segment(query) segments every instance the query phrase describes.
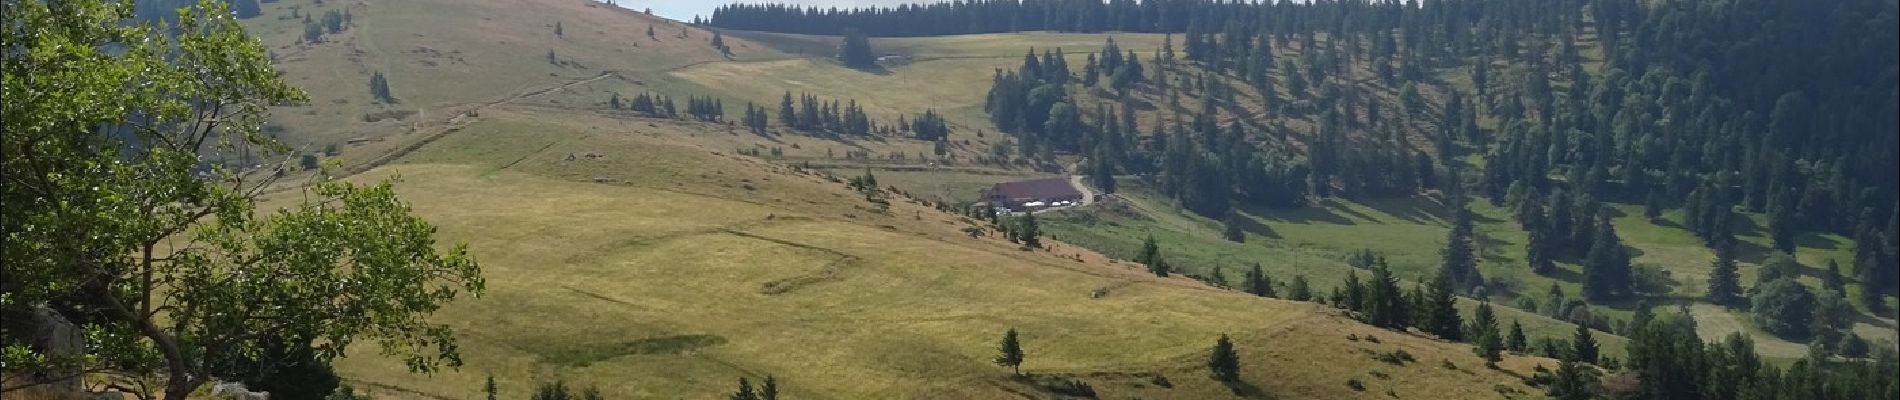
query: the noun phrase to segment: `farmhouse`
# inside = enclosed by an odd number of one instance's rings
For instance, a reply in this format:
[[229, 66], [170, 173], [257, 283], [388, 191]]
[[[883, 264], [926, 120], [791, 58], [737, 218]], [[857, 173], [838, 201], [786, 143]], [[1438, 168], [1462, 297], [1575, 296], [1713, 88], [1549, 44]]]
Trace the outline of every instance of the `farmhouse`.
[[991, 205], [1016, 210], [1021, 210], [1071, 205], [1082, 200], [1082, 194], [1073, 187], [1066, 177], [1052, 177], [1030, 180], [998, 183], [983, 192], [983, 199]]

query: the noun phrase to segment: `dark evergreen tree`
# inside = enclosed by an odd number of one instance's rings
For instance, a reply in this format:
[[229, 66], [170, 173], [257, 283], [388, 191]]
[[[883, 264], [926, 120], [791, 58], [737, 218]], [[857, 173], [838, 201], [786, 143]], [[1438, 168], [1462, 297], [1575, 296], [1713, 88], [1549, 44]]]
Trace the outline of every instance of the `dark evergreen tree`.
[[868, 37], [860, 31], [848, 28], [845, 32], [838, 56], [841, 63], [850, 68], [864, 69], [874, 67], [876, 62], [876, 56], [872, 48]]
[[1229, 337], [1223, 334], [1218, 340], [1210, 355], [1207, 365], [1211, 374], [1215, 380], [1230, 384], [1239, 382], [1240, 366], [1240, 360]]
[[768, 375], [766, 379], [760, 387], [759, 396], [759, 400], [778, 400], [778, 396], [779, 390], [774, 376]]
[[1336, 307], [1361, 313], [1366, 309], [1366, 291], [1365, 286], [1357, 276], [1357, 271], [1349, 271], [1342, 285], [1338, 288], [1340, 296], [1334, 300], [1335, 306]]
[[1524, 204], [1528, 206], [1529, 210], [1521, 213], [1519, 217], [1523, 227], [1527, 234], [1526, 249], [1526, 260], [1532, 272], [1541, 275], [1547, 275], [1558, 270], [1554, 260], [1556, 251], [1553, 247], [1555, 244], [1548, 225], [1544, 217], [1542, 206], [1533, 201], [1525, 201]]
[[1486, 360], [1488, 366], [1501, 360], [1501, 352], [1505, 346], [1504, 339], [1498, 329], [1498, 324], [1493, 310], [1489, 302], [1481, 302], [1475, 312], [1472, 320], [1466, 331], [1466, 336], [1473, 341], [1475, 353]]
[[397, 102], [390, 90], [387, 79], [381, 72], [374, 72], [370, 78], [369, 85], [372, 96], [380, 102], [387, 104], [393, 104]]
[[531, 398], [533, 400], [568, 400], [573, 397], [564, 381], [557, 381], [549, 383], [542, 383]]
[[1564, 360], [1559, 363], [1558, 369], [1554, 375], [1554, 379], [1548, 390], [1547, 395], [1553, 400], [1589, 400], [1595, 397], [1592, 388], [1592, 375], [1584, 370], [1587, 366], [1580, 361]]
[[1298, 301], [1310, 301], [1314, 298], [1308, 281], [1303, 274], [1297, 274], [1288, 285], [1287, 294], [1287, 299]]
[[1732, 245], [1727, 245], [1716, 248], [1716, 258], [1713, 262], [1708, 282], [1708, 291], [1704, 299], [1712, 303], [1732, 307], [1740, 304], [1742, 299], [1742, 288], [1740, 283], [1739, 270], [1733, 255]]
[[1145, 239], [1141, 248], [1134, 261], [1142, 264], [1148, 267], [1149, 271], [1159, 277], [1168, 277], [1171, 270], [1162, 257], [1156, 241], [1151, 235]]
[[1462, 292], [1483, 284], [1476, 267], [1477, 261], [1472, 237], [1473, 231], [1470, 220], [1471, 216], [1469, 211], [1459, 207], [1456, 212], [1457, 216], [1453, 227], [1448, 233], [1445, 247], [1442, 253], [1441, 271], [1445, 272], [1454, 286]]
[[1256, 263], [1245, 273], [1244, 280], [1244, 289], [1247, 293], [1262, 297], [1276, 297], [1272, 284], [1271, 279], [1265, 275], [1258, 263]]
[[1513, 320], [1511, 327], [1505, 342], [1505, 348], [1510, 351], [1518, 353], [1523, 353], [1529, 350], [1528, 338], [1523, 330], [1522, 326], [1517, 320]]
[[1575, 332], [1571, 341], [1572, 347], [1568, 355], [1568, 360], [1593, 364], [1599, 362], [1599, 347], [1593, 336], [1591, 329], [1581, 323], [1576, 326]]
[[1398, 280], [1392, 274], [1382, 258], [1375, 266], [1367, 289], [1362, 312], [1371, 324], [1388, 329], [1402, 329], [1410, 324], [1410, 311], [1402, 293], [1398, 286]]
[[1426, 308], [1423, 314], [1428, 318], [1420, 323], [1422, 330], [1447, 340], [1456, 341], [1463, 341], [1462, 329], [1462, 321], [1456, 308], [1456, 290], [1452, 281], [1451, 274], [1445, 269], [1441, 269], [1429, 285], [1425, 304]]
[[1011, 327], [1006, 333], [999, 344], [998, 350], [999, 354], [993, 361], [997, 365], [1011, 368], [1014, 375], [1021, 375], [1020, 366], [1026, 357], [1019, 341], [1017, 330]]
[[1632, 294], [1632, 267], [1628, 251], [1623, 245], [1608, 215], [1599, 215], [1595, 224], [1597, 233], [1584, 263], [1584, 275], [1583, 290], [1585, 297], [1595, 301], [1619, 299]]
[[1822, 277], [1823, 288], [1833, 292], [1835, 295], [1844, 295], [1846, 292], [1846, 279], [1842, 274], [1839, 265], [1832, 259], [1828, 259], [1827, 268]]
[[728, 397], [731, 400], [759, 400], [758, 396], [750, 382], [746, 378], [742, 377], [739, 380], [738, 390]]

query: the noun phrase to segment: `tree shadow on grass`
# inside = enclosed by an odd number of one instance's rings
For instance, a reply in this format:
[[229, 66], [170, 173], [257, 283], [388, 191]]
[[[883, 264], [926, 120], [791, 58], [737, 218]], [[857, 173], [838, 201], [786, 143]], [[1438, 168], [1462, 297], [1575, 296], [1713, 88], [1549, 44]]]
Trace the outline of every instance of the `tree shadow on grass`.
[[1754, 218], [1748, 218], [1745, 214], [1737, 213], [1732, 220], [1733, 226], [1733, 234], [1740, 236], [1765, 236], [1765, 228], [1757, 222]]
[[1241, 210], [1258, 216], [1261, 220], [1297, 224], [1320, 224], [1353, 225], [1353, 221], [1334, 213], [1322, 203], [1293, 209], [1275, 209], [1260, 205], [1252, 205], [1236, 206]]
[[1816, 233], [1802, 233], [1797, 236], [1797, 246], [1803, 248], [1808, 248], [1822, 250], [1834, 250], [1842, 248], [1842, 241], [1835, 240]]
[[[1344, 214], [1353, 218], [1377, 223], [1382, 222], [1380, 219], [1353, 209], [1347, 206], [1343, 200], [1335, 198], [1330, 198], [1322, 201], [1318, 206], [1324, 209], [1333, 212]], [[1352, 224], [1350, 221], [1345, 224]]]
[[1737, 261], [1756, 264], [1760, 264], [1764, 262], [1773, 254], [1779, 251], [1769, 248], [1768, 246], [1744, 241], [1737, 241], [1735, 245], [1735, 257]]
[[1565, 282], [1574, 283], [1582, 283], [1582, 272], [1571, 270], [1560, 265], [1551, 271], [1539, 275], [1544, 277]]
[[1275, 397], [1266, 392], [1260, 387], [1244, 381], [1234, 381], [1232, 382], [1223, 382], [1223, 385], [1229, 389], [1236, 396], [1247, 399], [1274, 399]]
[[1895, 329], [1895, 324], [1891, 321], [1871, 316], [1864, 313], [1856, 313], [1854, 317], [1854, 323], [1864, 323], [1884, 329]]
[[1256, 218], [1252, 218], [1244, 216], [1239, 219], [1241, 223], [1241, 228], [1244, 232], [1253, 233], [1262, 237], [1277, 240], [1284, 238], [1275, 232], [1271, 227], [1263, 222], [1264, 217], [1255, 214]]
[[[1365, 206], [1407, 222], [1418, 224], [1437, 223], [1444, 224], [1449, 214], [1442, 203], [1438, 202], [1436, 198], [1424, 195], [1418, 195], [1400, 199], [1383, 199], [1361, 202]], [[1483, 215], [1477, 215], [1476, 222], [1497, 222], [1494, 220], [1487, 220]]]

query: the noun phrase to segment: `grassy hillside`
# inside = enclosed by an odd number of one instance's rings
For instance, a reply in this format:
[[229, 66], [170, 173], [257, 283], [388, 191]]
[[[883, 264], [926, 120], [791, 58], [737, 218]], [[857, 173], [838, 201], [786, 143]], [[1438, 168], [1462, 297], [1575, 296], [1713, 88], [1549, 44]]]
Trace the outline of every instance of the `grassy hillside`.
[[[1163, 253], [1190, 271], [1204, 275], [1221, 266], [1230, 280], [1255, 262], [1282, 284], [1295, 275], [1305, 275], [1322, 292], [1342, 281], [1350, 268], [1343, 261], [1348, 253], [1368, 248], [1388, 258], [1397, 277], [1414, 282], [1427, 280], [1441, 264], [1440, 254], [1450, 223], [1437, 199], [1431, 196], [1358, 202], [1329, 199], [1315, 206], [1294, 210], [1251, 209], [1241, 213], [1248, 222], [1247, 242], [1235, 243], [1222, 238], [1220, 223], [1179, 210], [1145, 189], [1141, 182], [1129, 180], [1115, 202], [1092, 209], [1063, 213], [1046, 224], [1051, 235], [1119, 257], [1133, 257], [1142, 240], [1152, 234], [1162, 246]], [[1763, 355], [1790, 359], [1806, 356], [1805, 345], [1781, 340], [1754, 327], [1746, 310], [1730, 310], [1701, 303], [1713, 254], [1680, 225], [1680, 215], [1666, 214], [1662, 222], [1643, 219], [1639, 205], [1612, 205], [1618, 216], [1613, 220], [1627, 244], [1635, 248], [1635, 265], [1665, 271], [1674, 285], [1664, 299], [1649, 304], [1657, 314], [1678, 313], [1678, 306], [1689, 306], [1705, 339], [1715, 340], [1732, 332], [1751, 333]], [[1571, 298], [1579, 297], [1581, 266], [1567, 262], [1559, 263], [1560, 272], [1547, 277], [1531, 273], [1523, 263], [1526, 235], [1510, 217], [1510, 210], [1474, 203], [1481, 258], [1479, 269], [1488, 280], [1503, 284], [1486, 288], [1498, 304], [1514, 308], [1522, 296], [1541, 303], [1553, 282]], [[1828, 259], [1847, 261], [1852, 255], [1851, 241], [1833, 235], [1807, 234], [1796, 254], [1807, 270], [1801, 280], [1817, 288]], [[1740, 260], [1742, 281], [1750, 285], [1766, 254], [1767, 243], [1760, 215], [1747, 216], [1755, 223], [1737, 234], [1752, 251]], [[1853, 330], [1867, 339], [1892, 343], [1892, 322], [1864, 315]], [[1569, 335], [1568, 324], [1512, 309], [1504, 315], [1521, 314], [1528, 331], [1542, 330], [1560, 339]], [[1617, 319], [1628, 319], [1636, 304], [1611, 304], [1592, 310]], [[1607, 354], [1621, 355], [1620, 337], [1607, 344]]]
[[[722, 31], [730, 56], [708, 45], [714, 32], [583, 0], [282, 0], [246, 23], [266, 41], [289, 82], [310, 90], [311, 104], [277, 108], [271, 120], [280, 137], [309, 152], [335, 145], [355, 180], [402, 175], [402, 194], [451, 241], [468, 241], [488, 269], [490, 296], [455, 304], [437, 317], [461, 331], [468, 367], [429, 378], [400, 374], [401, 367], [368, 356], [341, 363], [348, 378], [394, 398], [473, 398], [484, 375], [496, 375], [507, 397], [521, 397], [533, 382], [559, 379], [600, 387], [612, 397], [713, 398], [730, 389], [735, 378], [776, 375], [793, 398], [1040, 398], [1049, 396], [988, 362], [1003, 329], [1020, 328], [1031, 354], [1025, 372], [1086, 380], [1110, 398], [1219, 398], [1232, 395], [1206, 377], [1202, 362], [1215, 337], [1226, 332], [1240, 340], [1247, 384], [1279, 398], [1496, 398], [1528, 390], [1519, 381], [1539, 359], [1509, 358], [1501, 371], [1484, 370], [1466, 347], [1362, 326], [1310, 304], [1259, 299], [1211, 289], [1184, 278], [1156, 279], [1125, 261], [1142, 237], [1155, 235], [1167, 254], [1198, 273], [1222, 266], [1231, 279], [1256, 261], [1280, 282], [1302, 273], [1322, 292], [1345, 276], [1344, 252], [1369, 248], [1387, 255], [1401, 278], [1413, 281], [1435, 269], [1446, 220], [1434, 196], [1359, 202], [1333, 200], [1301, 210], [1245, 209], [1251, 226], [1246, 243], [1225, 242], [1215, 222], [1182, 213], [1131, 178], [1121, 202], [1049, 217], [1050, 251], [1025, 252], [995, 237], [971, 239], [960, 230], [972, 223], [905, 200], [885, 214], [825, 174], [846, 178], [870, 168], [882, 182], [923, 199], [968, 200], [990, 183], [1052, 172], [970, 162], [1008, 139], [990, 129], [981, 107], [994, 70], [1019, 66], [1024, 50], [1061, 47], [1073, 67], [1111, 35], [1030, 33], [873, 40], [878, 53], [905, 57], [868, 72], [844, 68], [830, 59], [836, 37]], [[787, 90], [861, 103], [881, 125], [931, 108], [945, 114], [952, 126], [950, 157], [928, 156], [932, 144], [902, 137], [824, 138], [784, 131], [756, 136], [733, 124], [640, 118], [608, 108], [607, 98], [647, 92], [720, 98], [734, 120], [747, 101], [773, 108]], [[1617, 226], [1643, 262], [1669, 271], [1678, 284], [1671, 297], [1687, 306], [1701, 292], [1710, 254], [1681, 228], [1645, 221], [1627, 208]], [[1539, 298], [1553, 280], [1521, 271], [1522, 234], [1501, 210], [1478, 205], [1486, 275], [1512, 282], [1492, 290], [1503, 306], [1517, 292]], [[1313, 116], [1275, 115], [1249, 105], [1221, 111], [1222, 116], [1290, 135], [1276, 146], [1300, 148]], [[1741, 313], [1694, 304], [1705, 339], [1731, 332], [1758, 332]], [[301, 16], [348, 9], [350, 29], [304, 44]], [[1799, 254], [1810, 268], [1852, 255], [1847, 239], [1813, 235]], [[1523, 322], [1532, 337], [1567, 337], [1571, 324], [1504, 307], [1501, 318]], [[1351, 72], [1385, 110], [1397, 110], [1395, 94], [1359, 66]], [[1151, 90], [1136, 93], [1144, 131], [1171, 106]], [[1161, 45], [1161, 35], [1113, 34], [1122, 47], [1145, 56]], [[397, 103], [377, 104], [366, 83], [375, 72], [387, 75]], [[1803, 347], [1757, 335], [1756, 342], [1771, 356], [1799, 356]], [[1892, 320], [1868, 318], [1856, 328], [1865, 337], [1892, 338]], [[1413, 353], [1420, 362], [1396, 367], [1367, 355], [1397, 348]], [[1621, 357], [1625, 340], [1604, 333], [1605, 355]], [[1419, 117], [1406, 132], [1415, 145], [1432, 122]], [[1073, 94], [1083, 103], [1116, 101], [1078, 88]], [[1759, 252], [1745, 259], [1744, 282], [1751, 282]], [[1742, 238], [1758, 249], [1767, 240], [1752, 228]], [[1429, 105], [1443, 100], [1432, 85], [1421, 89]], [[1234, 83], [1241, 105], [1259, 95]], [[1198, 110], [1199, 98], [1189, 93], [1178, 110]], [[1452, 70], [1441, 82], [1459, 86], [1463, 75]], [[1365, 392], [1344, 385], [1348, 378], [1364, 381]], [[871, 159], [845, 159], [847, 151], [871, 154]], [[1574, 298], [1576, 285], [1558, 282]]]
[[[265, 4], [265, 15], [245, 21], [252, 32], [264, 40], [289, 82], [309, 91], [311, 104], [274, 110], [273, 123], [284, 130], [279, 137], [312, 150], [356, 138], [408, 141], [406, 134], [485, 104], [518, 99], [525, 93], [600, 78], [651, 90], [680, 90], [657, 78], [667, 71], [695, 64], [729, 59], [710, 46], [711, 32], [591, 1], [495, 0], [332, 1], [288, 0]], [[323, 12], [347, 10], [352, 18], [343, 32], [323, 35], [319, 42], [305, 42], [303, 16], [320, 16]], [[732, 59], [779, 58], [780, 54], [742, 39], [731, 38]], [[397, 103], [380, 105], [370, 94], [367, 81], [376, 71], [385, 74]], [[386, 117], [381, 122], [366, 122], [365, 115]], [[649, 26], [657, 33], [651, 38], [645, 34]]]
[[[393, 398], [465, 398], [477, 396], [482, 378], [493, 373], [507, 396], [520, 396], [533, 382], [562, 379], [619, 397], [710, 398], [730, 389], [734, 378], [775, 375], [795, 398], [995, 398], [1005, 393], [1036, 390], [988, 362], [1003, 329], [1020, 328], [1030, 355], [1025, 372], [1083, 379], [1111, 398], [1219, 398], [1227, 395], [1200, 366], [1214, 338], [1224, 333], [1238, 337], [1249, 382], [1263, 393], [1300, 398], [1382, 398], [1387, 387], [1399, 393], [1465, 393], [1464, 398], [1502, 398], [1492, 386], [1531, 391], [1505, 372], [1483, 370], [1467, 347], [1365, 327], [1311, 304], [1261, 299], [1207, 288], [1183, 278], [1163, 280], [1059, 242], [1053, 251], [1023, 251], [993, 238], [971, 239], [957, 231], [965, 221], [901, 200], [886, 214], [878, 213], [842, 185], [822, 177], [692, 143], [691, 135], [716, 135], [722, 127], [693, 124], [619, 127], [614, 119], [559, 114], [526, 106], [488, 111], [467, 128], [427, 145], [404, 160], [353, 178], [402, 177], [401, 193], [425, 217], [438, 223], [444, 240], [469, 242], [486, 269], [489, 296], [456, 303], [436, 316], [460, 332], [467, 368], [426, 378], [401, 374], [401, 365], [373, 357], [345, 358], [340, 368], [353, 381]], [[1378, 352], [1405, 349], [1421, 361], [1403, 366], [1384, 365], [1360, 348]], [[1512, 358], [1504, 371], [1522, 375], [1541, 360]], [[1167, 376], [1174, 389], [1140, 383], [1152, 373]], [[1354, 391], [1343, 383], [1351, 376], [1366, 382], [1367, 392]], [[1380, 343], [1354, 342], [1347, 335], [1379, 337]], [[1090, 298], [1097, 288], [1107, 288], [1107, 296]], [[1444, 359], [1464, 368], [1448, 371]]]

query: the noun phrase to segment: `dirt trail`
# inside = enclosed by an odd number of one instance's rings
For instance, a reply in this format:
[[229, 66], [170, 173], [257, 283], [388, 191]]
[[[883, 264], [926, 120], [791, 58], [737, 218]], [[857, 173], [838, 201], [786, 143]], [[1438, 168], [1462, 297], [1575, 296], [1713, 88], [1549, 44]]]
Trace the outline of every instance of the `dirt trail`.
[[1085, 184], [1083, 175], [1071, 175], [1069, 181], [1070, 185], [1076, 189], [1083, 196], [1078, 206], [1087, 206], [1095, 203], [1096, 194]]
[[442, 122], [442, 126], [420, 138], [379, 156], [367, 162], [346, 167], [343, 175], [347, 176], [359, 174], [394, 161], [413, 152], [422, 147], [451, 133], [459, 131], [467, 125], [465, 117], [479, 114], [479, 112], [494, 106], [531, 98], [612, 77], [621, 77], [617, 71], [605, 71], [593, 77], [567, 81], [557, 85], [534, 90], [479, 104], [468, 110], [457, 114]]

